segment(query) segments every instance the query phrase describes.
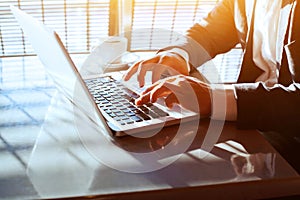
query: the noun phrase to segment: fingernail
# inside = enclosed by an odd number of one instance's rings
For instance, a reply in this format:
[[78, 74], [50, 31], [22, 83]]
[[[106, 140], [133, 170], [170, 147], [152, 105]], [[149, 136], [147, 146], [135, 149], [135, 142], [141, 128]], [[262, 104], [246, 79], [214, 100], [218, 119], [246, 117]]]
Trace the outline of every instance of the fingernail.
[[154, 103], [158, 100], [155, 98], [151, 98], [150, 101], [152, 103]]
[[136, 99], [135, 102], [136, 105], [138, 105], [142, 102], [141, 101], [140, 99]]

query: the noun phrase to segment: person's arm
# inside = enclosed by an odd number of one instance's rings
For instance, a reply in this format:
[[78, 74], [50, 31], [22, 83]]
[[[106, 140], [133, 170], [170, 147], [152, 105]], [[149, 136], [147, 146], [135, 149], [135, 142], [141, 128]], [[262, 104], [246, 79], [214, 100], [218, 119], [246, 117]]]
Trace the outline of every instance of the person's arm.
[[224, 0], [219, 2], [213, 10], [204, 18], [198, 23], [197, 23], [188, 30], [187, 31], [186, 37], [181, 38], [173, 45], [162, 49], [165, 50], [171, 50], [174, 48], [180, 48], [186, 51], [188, 54], [190, 64], [195, 67], [199, 67], [207, 61], [215, 57], [217, 54], [224, 53], [235, 47], [240, 41], [239, 41], [237, 29], [236, 30], [234, 19], [234, 0]]
[[269, 130], [300, 131], [300, 83], [294, 83], [287, 87], [278, 84], [273, 87], [268, 87], [261, 83], [237, 84], [234, 85], [236, 93], [237, 101], [237, 124], [238, 128], [245, 129], [251, 129], [253, 128], [266, 131]]
[[256, 129], [264, 131], [281, 131], [299, 134], [300, 126], [300, 83], [294, 83], [287, 87], [285, 87], [279, 84], [272, 87], [267, 87], [264, 83], [260, 82], [258, 83], [248, 83], [228, 85], [229, 86], [223, 85], [212, 86], [212, 98], [211, 119], [222, 120], [236, 121], [238, 129]]

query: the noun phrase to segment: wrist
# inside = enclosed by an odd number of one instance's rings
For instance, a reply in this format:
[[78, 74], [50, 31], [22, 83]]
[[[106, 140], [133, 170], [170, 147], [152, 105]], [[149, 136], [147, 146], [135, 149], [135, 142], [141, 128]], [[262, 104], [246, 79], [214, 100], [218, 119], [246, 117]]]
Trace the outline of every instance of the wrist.
[[232, 85], [214, 84], [211, 87], [211, 118], [216, 120], [220, 120], [235, 121], [237, 118], [237, 105], [236, 101], [234, 88]]
[[184, 50], [180, 48], [173, 48], [169, 50], [168, 51], [175, 54], [179, 56], [184, 60], [185, 60], [188, 71], [189, 73], [191, 70], [191, 68], [189, 62], [189, 57], [188, 53]]

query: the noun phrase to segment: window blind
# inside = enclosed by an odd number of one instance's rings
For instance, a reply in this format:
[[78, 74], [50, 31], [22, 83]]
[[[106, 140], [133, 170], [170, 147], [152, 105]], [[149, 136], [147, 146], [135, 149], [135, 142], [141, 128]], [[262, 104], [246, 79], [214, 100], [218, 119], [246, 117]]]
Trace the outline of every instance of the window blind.
[[133, 6], [133, 14], [131, 38], [131, 50], [156, 50], [170, 44], [180, 36], [185, 34], [185, 31], [193, 25], [197, 21], [205, 16], [214, 7], [218, 0], [135, 0]]
[[0, 56], [21, 55], [29, 55], [34, 53], [14, 18], [10, 12], [9, 5], [13, 5], [18, 7], [44, 23], [49, 27], [57, 31], [57, 32], [70, 53], [88, 52], [93, 42], [99, 38], [108, 36], [109, 30], [109, 8], [110, 0], [10, 0], [0, 2], [0, 44], [1, 42]]

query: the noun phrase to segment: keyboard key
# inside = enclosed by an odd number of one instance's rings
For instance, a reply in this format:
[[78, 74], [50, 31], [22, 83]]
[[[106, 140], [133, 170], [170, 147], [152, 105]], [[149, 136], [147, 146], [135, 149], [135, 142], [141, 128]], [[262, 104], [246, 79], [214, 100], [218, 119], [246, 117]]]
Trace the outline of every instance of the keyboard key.
[[144, 106], [138, 106], [138, 108], [142, 110], [142, 111], [146, 113], [147, 112], [150, 110], [146, 107]]
[[160, 118], [158, 117], [160, 116], [155, 113], [151, 111], [148, 113], [146, 114], [149, 114], [152, 118], [156, 119], [154, 118]]
[[108, 114], [109, 116], [113, 118], [117, 116], [112, 112], [113, 113]]
[[136, 115], [140, 117], [144, 120], [150, 120], [151, 118], [145, 114], [141, 112], [142, 113], [139, 113]]
[[[99, 78], [99, 81], [101, 81], [102, 83], [108, 83], [108, 82], [111, 82], [113, 80], [110, 77], [101, 77], [101, 78]], [[101, 80], [100, 79], [101, 79]]]
[[129, 117], [131, 117], [136, 115], [137, 114], [129, 110], [125, 111], [122, 111]]
[[133, 121], [138, 122], [144, 121], [139, 117], [134, 115], [134, 116], [129, 117], [133, 120]]
[[129, 119], [125, 120], [122, 121], [125, 122], [127, 124], [133, 124], [135, 122], [133, 120]]

